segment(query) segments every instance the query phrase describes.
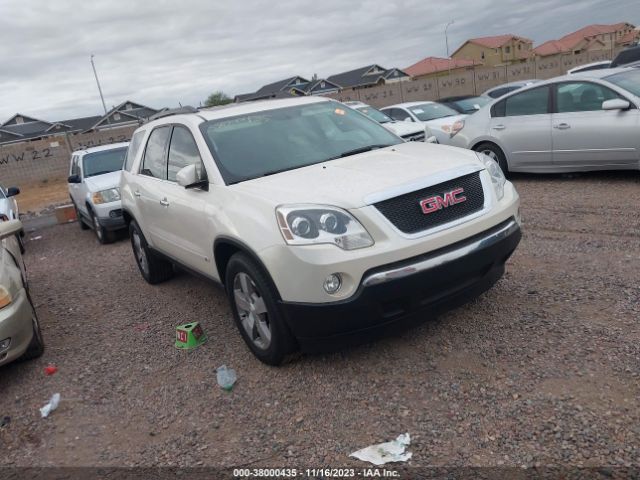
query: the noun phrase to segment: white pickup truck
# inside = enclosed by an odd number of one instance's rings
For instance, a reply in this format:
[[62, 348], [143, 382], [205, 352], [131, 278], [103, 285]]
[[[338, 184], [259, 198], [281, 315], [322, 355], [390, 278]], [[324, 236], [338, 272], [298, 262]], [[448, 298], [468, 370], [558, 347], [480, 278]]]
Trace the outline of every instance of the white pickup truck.
[[142, 276], [151, 284], [171, 278], [176, 264], [224, 285], [237, 326], [251, 351], [266, 364], [279, 364], [287, 354], [299, 348], [311, 351], [368, 338], [423, 320], [474, 297], [491, 287], [503, 275], [505, 263], [520, 241], [519, 196], [492, 159], [472, 151], [420, 142], [406, 142], [369, 118], [337, 102], [317, 97], [241, 103], [213, 109], [166, 111], [139, 128], [133, 136], [120, 187], [124, 217], [129, 226], [134, 255]]

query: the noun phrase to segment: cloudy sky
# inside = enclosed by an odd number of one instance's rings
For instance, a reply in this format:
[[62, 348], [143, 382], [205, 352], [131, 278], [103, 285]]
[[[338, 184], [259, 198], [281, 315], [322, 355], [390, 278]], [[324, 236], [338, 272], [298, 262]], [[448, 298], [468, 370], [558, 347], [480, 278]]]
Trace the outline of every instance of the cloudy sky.
[[0, 0], [0, 122], [17, 112], [50, 120], [100, 114], [102, 109], [90, 63], [90, 54], [94, 55], [108, 108], [129, 99], [154, 107], [188, 104], [197, 105], [215, 90], [222, 90], [231, 95], [253, 91], [263, 84], [297, 74], [308, 77], [315, 73], [322, 77], [372, 63], [403, 68], [427, 56], [445, 56], [444, 25], [452, 19], [456, 22], [448, 29], [451, 52], [467, 38], [506, 33], [515, 33], [532, 39], [537, 44], [591, 23], [612, 23], [622, 21], [640, 24], [640, 0], [445, 0], [379, 0], [373, 1], [335, 0], [283, 2], [252, 0], [156, 0], [152, 1], [98, 0]]

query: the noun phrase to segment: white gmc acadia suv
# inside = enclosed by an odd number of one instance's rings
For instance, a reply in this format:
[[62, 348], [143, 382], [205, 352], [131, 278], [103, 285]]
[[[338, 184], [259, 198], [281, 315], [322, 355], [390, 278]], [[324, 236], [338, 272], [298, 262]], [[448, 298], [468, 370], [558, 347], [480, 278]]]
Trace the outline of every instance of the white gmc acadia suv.
[[133, 250], [141, 274], [150, 284], [170, 279], [177, 264], [224, 285], [238, 328], [251, 351], [264, 363], [279, 364], [289, 352], [321, 350], [347, 339], [349, 343], [394, 330], [471, 299], [491, 287], [503, 275], [505, 263], [520, 241], [519, 196], [493, 160], [476, 152], [420, 142], [405, 142], [371, 119], [332, 100], [314, 97], [235, 104], [207, 110], [185, 108], [161, 113], [134, 132], [120, 186], [124, 219], [129, 225]]

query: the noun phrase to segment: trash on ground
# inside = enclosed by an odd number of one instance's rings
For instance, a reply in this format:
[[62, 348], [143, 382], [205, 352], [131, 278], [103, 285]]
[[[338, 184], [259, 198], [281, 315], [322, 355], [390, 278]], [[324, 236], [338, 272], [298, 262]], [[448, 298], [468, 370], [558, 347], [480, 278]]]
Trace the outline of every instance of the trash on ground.
[[179, 349], [192, 349], [197, 347], [206, 342], [207, 338], [198, 322], [192, 322], [187, 324], [181, 325], [176, 328], [176, 338], [175, 347]]
[[227, 391], [231, 391], [237, 379], [236, 373], [233, 369], [229, 368], [225, 365], [223, 365], [216, 370], [217, 381], [220, 387]]
[[42, 238], [41, 234], [40, 236], [31, 237], [30, 240], [38, 240], [42, 239]]
[[57, 367], [53, 365], [48, 365], [50, 366], [45, 367], [44, 372], [45, 370], [45, 374], [50, 376], [51, 375], [55, 374], [58, 370], [58, 368]]
[[59, 393], [55, 393], [51, 398], [49, 402], [41, 408], [40, 407], [40, 411], [42, 418], [48, 417], [50, 413], [57, 409], [59, 405], [60, 399], [61, 398]]
[[406, 447], [410, 444], [410, 434], [406, 433], [398, 436], [395, 440], [370, 446], [354, 452], [349, 456], [364, 461], [369, 462], [377, 466], [392, 462], [403, 462], [409, 460], [412, 456], [411, 452], [405, 452]]
[[9, 425], [11, 421], [11, 417], [9, 416], [4, 416], [0, 422], [0, 428], [2, 428]]

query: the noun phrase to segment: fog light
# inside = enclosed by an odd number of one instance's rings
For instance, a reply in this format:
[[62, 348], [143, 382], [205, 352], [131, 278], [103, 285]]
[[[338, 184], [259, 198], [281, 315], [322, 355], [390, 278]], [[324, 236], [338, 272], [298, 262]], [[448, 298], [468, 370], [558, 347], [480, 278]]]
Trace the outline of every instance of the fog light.
[[1, 341], [0, 342], [0, 354], [4, 353], [9, 347], [11, 342], [11, 338], [7, 338]]
[[323, 286], [324, 290], [329, 294], [335, 294], [340, 289], [341, 285], [341, 275], [335, 273], [328, 276], [325, 280]]

